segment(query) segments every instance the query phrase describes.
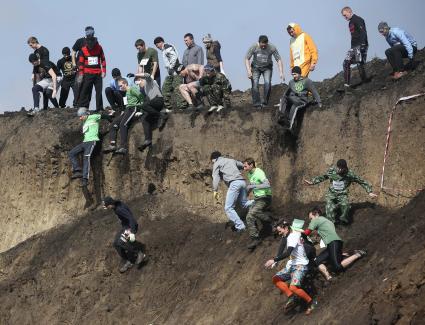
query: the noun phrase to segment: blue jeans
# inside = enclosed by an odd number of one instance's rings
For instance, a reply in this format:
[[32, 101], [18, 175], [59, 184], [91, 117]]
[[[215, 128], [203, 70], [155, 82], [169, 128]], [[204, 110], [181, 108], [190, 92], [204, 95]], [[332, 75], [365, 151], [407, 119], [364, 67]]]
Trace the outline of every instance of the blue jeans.
[[233, 180], [229, 185], [226, 197], [225, 206], [225, 212], [228, 217], [235, 225], [236, 229], [241, 230], [246, 229], [245, 225], [238, 215], [235, 209], [236, 202], [239, 201], [242, 206], [246, 207], [247, 200], [247, 196], [246, 183], [244, 180]]
[[[252, 71], [252, 77], [251, 81], [252, 85], [252, 91], [251, 89], [252, 95], [253, 105], [255, 106], [259, 106], [263, 104], [267, 105], [268, 103], [271, 91], [271, 89], [272, 69], [261, 69], [261, 70], [253, 68]], [[261, 101], [259, 89], [259, 84], [260, 76], [263, 75], [264, 83], [264, 88], [263, 101]]]
[[86, 142], [83, 142], [80, 144], [74, 147], [69, 153], [69, 157], [71, 161], [72, 167], [72, 172], [81, 171], [81, 168], [78, 160], [78, 156], [82, 151], [83, 153], [83, 178], [89, 180], [90, 162], [91, 155], [95, 147], [96, 143], [96, 141], [90, 141]]

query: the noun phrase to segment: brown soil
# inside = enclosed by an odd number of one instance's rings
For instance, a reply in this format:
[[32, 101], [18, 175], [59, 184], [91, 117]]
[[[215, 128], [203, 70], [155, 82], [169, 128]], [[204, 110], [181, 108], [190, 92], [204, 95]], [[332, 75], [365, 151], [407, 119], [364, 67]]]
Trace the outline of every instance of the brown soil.
[[[286, 300], [271, 283], [272, 272], [261, 267], [265, 260], [274, 255], [279, 240], [269, 237], [253, 254], [246, 251], [247, 235], [238, 236], [224, 229], [225, 217], [221, 205], [212, 201], [209, 154], [215, 149], [240, 160], [251, 155], [271, 178], [274, 194], [274, 214], [304, 217], [312, 202], [322, 202], [327, 184], [309, 188], [302, 186], [302, 179], [322, 173], [339, 158], [346, 158], [353, 169], [372, 182], [376, 191], [379, 184], [389, 112], [398, 98], [424, 91], [424, 51], [419, 51], [417, 69], [396, 83], [388, 79], [389, 68], [377, 59], [367, 66], [374, 80], [347, 93], [335, 91], [342, 83], [341, 74], [318, 85], [324, 102], [324, 108], [310, 107], [303, 116], [301, 131], [297, 139], [287, 136], [276, 124], [274, 107], [255, 112], [249, 105], [249, 93], [235, 92], [233, 98], [234, 110], [218, 115], [195, 115], [190, 112], [174, 113], [162, 133], [155, 132], [155, 146], [146, 153], [140, 154], [135, 147], [143, 141], [142, 126], [137, 122], [131, 130], [128, 157], [113, 157], [98, 153], [93, 160], [93, 180], [86, 198], [76, 182], [69, 182], [70, 169], [67, 154], [74, 145], [80, 142], [79, 123], [73, 112], [51, 110], [29, 120], [23, 113], [6, 114], [0, 118], [0, 192], [1, 216], [0, 271], [0, 324], [280, 324], [288, 322], [322, 324], [420, 324], [425, 314], [423, 301], [424, 267], [424, 193], [413, 199], [414, 193], [397, 191], [381, 192], [378, 200], [373, 203], [359, 186], [352, 186], [353, 225], [339, 230], [347, 249], [366, 248], [370, 254], [326, 287], [319, 276], [313, 283], [318, 295], [318, 307], [309, 318], [298, 310], [290, 315], [283, 315], [282, 308]], [[425, 187], [425, 138], [422, 134], [425, 127], [424, 97], [398, 106], [395, 116], [385, 183], [389, 187], [413, 189]], [[127, 275], [118, 274], [119, 260], [110, 244], [119, 223], [109, 211], [88, 211], [87, 206], [95, 207], [105, 193], [122, 198], [131, 205], [141, 225], [140, 238], [146, 245], [151, 261], [140, 270], [132, 269]], [[276, 104], [283, 89], [275, 86], [271, 103]], [[107, 125], [103, 129], [106, 144]]]

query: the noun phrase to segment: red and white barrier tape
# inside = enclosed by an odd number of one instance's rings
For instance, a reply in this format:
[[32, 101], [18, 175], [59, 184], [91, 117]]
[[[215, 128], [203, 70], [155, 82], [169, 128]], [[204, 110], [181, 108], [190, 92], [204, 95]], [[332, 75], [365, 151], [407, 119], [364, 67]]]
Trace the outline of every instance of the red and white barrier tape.
[[396, 108], [399, 103], [413, 99], [418, 97], [425, 96], [425, 93], [419, 93], [421, 94], [417, 94], [409, 96], [399, 98], [393, 107], [389, 117], [387, 132], [385, 148], [384, 153], [384, 157], [382, 171], [380, 187], [381, 191], [386, 190], [390, 190], [404, 192], [419, 192], [425, 190], [425, 188], [413, 190], [407, 189], [401, 189], [389, 188], [384, 186], [384, 180], [385, 168], [387, 160], [389, 153], [389, 148], [391, 131], [392, 123], [394, 115]]

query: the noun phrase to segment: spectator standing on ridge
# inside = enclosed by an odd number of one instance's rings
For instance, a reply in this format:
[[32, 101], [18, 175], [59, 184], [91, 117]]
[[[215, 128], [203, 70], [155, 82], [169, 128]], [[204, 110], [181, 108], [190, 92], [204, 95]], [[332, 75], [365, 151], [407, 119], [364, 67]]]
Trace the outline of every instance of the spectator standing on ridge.
[[[88, 183], [90, 171], [90, 164], [91, 156], [96, 145], [99, 140], [99, 124], [101, 119], [111, 119], [110, 115], [96, 113], [91, 115], [88, 109], [82, 107], [78, 109], [77, 114], [79, 118], [83, 123], [82, 132], [84, 137], [83, 142], [76, 146], [69, 152], [69, 156], [72, 166], [72, 174], [71, 179], [83, 178], [82, 179], [81, 187], [86, 187]], [[83, 168], [81, 168], [78, 157], [79, 153], [83, 153]]]
[[[56, 97], [62, 78], [61, 74], [57, 67], [53, 62], [49, 61], [41, 61], [40, 57], [37, 54], [33, 53], [29, 55], [29, 62], [34, 66], [35, 70], [33, 70], [36, 74], [40, 75], [41, 80], [36, 83], [32, 88], [33, 100], [33, 107], [35, 107], [26, 114], [29, 116], [33, 116], [40, 112], [40, 93], [43, 93], [46, 98], [49, 98], [55, 108], [59, 107]], [[47, 104], [42, 108], [47, 110]]]
[[[276, 47], [268, 42], [268, 37], [265, 35], [260, 35], [258, 42], [251, 46], [248, 51], [245, 58], [245, 64], [248, 76], [252, 84], [252, 98], [254, 107], [259, 108], [268, 105], [268, 103], [271, 91], [271, 83], [273, 67], [272, 55], [277, 62], [280, 74], [280, 78], [283, 83], [284, 79], [284, 76], [282, 60]], [[259, 89], [259, 81], [262, 74], [264, 81], [264, 89], [263, 100], [261, 101]], [[252, 63], [250, 61], [252, 57]]]
[[114, 240], [113, 245], [119, 255], [125, 262], [119, 269], [120, 273], [123, 273], [130, 269], [134, 264], [139, 265], [146, 259], [146, 255], [142, 251], [139, 243], [136, 242], [136, 234], [138, 230], [138, 224], [133, 215], [130, 209], [127, 205], [108, 196], [103, 199], [104, 208], [109, 209], [113, 209], [117, 217], [120, 219], [122, 228], [117, 233]]
[[184, 41], [187, 47], [183, 54], [182, 65], [187, 66], [191, 64], [197, 64], [204, 65], [204, 55], [202, 47], [201, 47], [196, 44], [195, 45], [193, 34], [189, 33], [188, 33], [184, 35]]
[[[126, 92], [120, 89], [117, 81], [123, 78], [120, 71], [117, 67], [111, 70], [112, 79], [110, 82], [110, 86], [105, 88], [105, 94], [110, 105], [113, 110], [123, 110], [125, 105], [124, 100], [125, 95], [126, 97]], [[129, 85], [133, 85], [129, 78], [124, 77], [127, 81]]]
[[162, 92], [164, 100], [164, 107], [169, 113], [173, 108], [171, 98], [174, 97], [176, 103], [177, 109], [183, 109], [187, 107], [187, 103], [181, 95], [179, 90], [179, 86], [183, 83], [183, 78], [179, 73], [185, 68], [179, 61], [178, 57], [178, 53], [174, 46], [166, 43], [162, 37], [157, 37], [154, 39], [154, 43], [157, 48], [162, 51], [163, 58], [165, 67], [169, 75], [166, 77], [162, 86]]
[[319, 270], [328, 281], [332, 278], [324, 264], [327, 260], [330, 262], [335, 272], [341, 272], [357, 260], [367, 254], [365, 250], [355, 250], [354, 254], [344, 259], [342, 254], [343, 246], [343, 242], [336, 232], [334, 224], [329, 220], [321, 215], [321, 210], [315, 206], [309, 213], [309, 217], [310, 223], [308, 227], [304, 232], [308, 237], [313, 231], [317, 231], [323, 243], [327, 247], [315, 258], [315, 262]]
[[232, 230], [236, 232], [244, 231], [246, 227], [245, 225], [238, 215], [235, 209], [236, 203], [239, 201], [242, 207], [246, 207], [247, 201], [247, 192], [245, 180], [241, 173], [243, 167], [243, 163], [234, 159], [222, 157], [221, 152], [215, 151], [211, 153], [210, 158], [213, 164], [212, 179], [213, 196], [217, 201], [219, 198], [218, 187], [221, 178], [228, 187], [224, 208], [226, 214], [231, 222], [233, 222]]
[[[85, 29], [85, 37], [77, 39], [72, 48], [71, 56], [72, 60], [72, 63], [76, 70], [78, 70], [79, 63], [79, 58], [82, 53], [82, 49], [86, 44], [86, 42], [87, 38], [91, 38], [94, 37], [94, 32], [95, 34], [94, 28], [91, 26], [87, 26]], [[77, 74], [76, 79], [76, 84], [75, 88], [76, 92], [76, 97], [74, 101], [77, 103], [79, 103], [81, 92], [82, 85], [83, 81], [83, 75], [81, 74]], [[90, 98], [91, 96], [91, 89], [90, 91]]]
[[303, 180], [308, 185], [314, 185], [322, 182], [326, 180], [330, 180], [330, 186], [326, 195], [326, 218], [335, 224], [336, 218], [336, 210], [338, 207], [341, 209], [340, 222], [347, 224], [349, 223], [348, 216], [350, 206], [348, 197], [349, 187], [353, 182], [360, 184], [364, 188], [371, 198], [375, 198], [378, 196], [372, 192], [372, 188], [370, 184], [359, 176], [356, 175], [353, 171], [348, 168], [346, 160], [341, 159], [337, 161], [336, 167], [332, 167], [323, 175], [315, 177], [310, 180]]
[[248, 192], [252, 190], [254, 196], [254, 200], [250, 206], [248, 213], [246, 217], [246, 222], [251, 241], [247, 248], [252, 250], [256, 248], [261, 242], [260, 234], [257, 226], [257, 222], [265, 223], [271, 225], [272, 219], [270, 214], [270, 210], [272, 201], [272, 192], [270, 183], [264, 171], [258, 167], [257, 168], [253, 158], [246, 158], [243, 163], [243, 168], [247, 175], [249, 183], [247, 187]]
[[207, 64], [209, 64], [213, 66], [216, 71], [216, 72], [220, 72], [225, 75], [223, 61], [221, 55], [221, 47], [220, 43], [216, 40], [213, 40], [210, 34], [205, 35], [202, 40], [205, 46], [206, 50], [206, 54]]
[[214, 67], [207, 64], [204, 68], [204, 75], [199, 81], [202, 92], [207, 98], [210, 105], [208, 112], [211, 113], [215, 111], [218, 112], [225, 108], [231, 108], [230, 94], [231, 96], [231, 85], [229, 81], [224, 74], [215, 71]]
[[87, 37], [84, 45], [81, 50], [81, 54], [79, 57], [79, 64], [78, 73], [83, 76], [83, 83], [81, 88], [81, 92], [78, 106], [89, 108], [89, 107], [93, 85], [96, 92], [96, 111], [101, 112], [103, 108], [102, 87], [103, 89], [103, 79], [106, 75], [106, 62], [102, 46], [98, 42], [96, 37]]
[[295, 66], [299, 66], [301, 69], [301, 74], [304, 78], [308, 77], [309, 73], [315, 69], [318, 59], [318, 53], [317, 48], [310, 35], [304, 32], [298, 24], [294, 23], [290, 23], [287, 27], [287, 33], [291, 36], [290, 43], [290, 67], [292, 70]]
[[[275, 264], [275, 263], [288, 257], [290, 257], [290, 259], [284, 268], [273, 276], [272, 280], [276, 287], [289, 298], [284, 308], [285, 314], [291, 310], [296, 306], [295, 296], [297, 296], [305, 301], [307, 305], [306, 315], [310, 315], [313, 310], [314, 304], [313, 298], [301, 288], [303, 280], [309, 269], [309, 264], [310, 262], [305, 249], [305, 239], [303, 235], [303, 230], [304, 220], [294, 219], [290, 228], [288, 223], [284, 222], [278, 224], [277, 227], [278, 234], [282, 236], [282, 239], [278, 255], [276, 258], [268, 260], [265, 264], [265, 268], [272, 268]], [[282, 243], [286, 243], [286, 249], [282, 254]], [[285, 281], [290, 281], [289, 286]]]
[[366, 27], [364, 20], [360, 17], [354, 14], [350, 7], [344, 7], [341, 11], [342, 16], [349, 22], [349, 29], [351, 36], [351, 47], [347, 54], [343, 64], [345, 87], [350, 87], [351, 83], [351, 64], [357, 64], [358, 69], [362, 82], [367, 81], [367, 78], [364, 64], [365, 65], [367, 58], [368, 45], [368, 41]]
[[399, 79], [407, 74], [403, 62], [403, 58], [408, 58], [411, 68], [413, 68], [413, 62], [414, 56], [417, 51], [417, 43], [411, 35], [405, 31], [397, 27], [389, 27], [386, 22], [381, 22], [378, 26], [378, 30], [380, 34], [384, 36], [386, 40], [391, 47], [384, 52], [386, 56], [393, 69], [393, 74], [392, 78], [395, 80]]
[[281, 112], [283, 115], [283, 120], [278, 121], [290, 130], [292, 130], [296, 117], [297, 113], [299, 109], [306, 106], [309, 102], [309, 93], [312, 93], [315, 101], [318, 103], [319, 107], [322, 107], [321, 100], [316, 88], [313, 83], [309, 78], [302, 77], [302, 71], [300, 67], [296, 66], [292, 69], [292, 73], [293, 79], [289, 83], [289, 87], [282, 99], [281, 104]]
[[[40, 60], [40, 61], [45, 63], [49, 62], [49, 50], [45, 47], [41, 45], [36, 37], [32, 36], [27, 40], [28, 45], [34, 50], [34, 54], [36, 54]], [[44, 75], [46, 74], [44, 70], [33, 66], [33, 70], [32, 74], [31, 79], [33, 83], [33, 86], [42, 79], [43, 79]], [[48, 103], [48, 98], [44, 93], [43, 98], [43, 107], [47, 109]]]
[[64, 108], [66, 107], [66, 103], [69, 94], [70, 88], [72, 88], [74, 97], [73, 103], [73, 107], [77, 107], [75, 85], [76, 71], [73, 66], [69, 47], [64, 47], [62, 50], [63, 57], [57, 61], [57, 67], [62, 73], [63, 77], [61, 85], [61, 90], [59, 102], [59, 107]]
[[[105, 148], [104, 152], [106, 153], [114, 151], [117, 154], [127, 154], [128, 152], [127, 145], [128, 147], [128, 131], [130, 124], [137, 112], [141, 107], [145, 99], [145, 95], [141, 92], [136, 78], [134, 86], [130, 86], [126, 78], [122, 78], [117, 81], [120, 90], [126, 93], [127, 103], [125, 109], [121, 114], [114, 118], [110, 126], [109, 135], [110, 139], [110, 143], [109, 147]], [[120, 147], [116, 148], [117, 131], [120, 130]]]
[[156, 49], [148, 47], [146, 47], [144, 40], [140, 39], [135, 41], [135, 46], [138, 51], [137, 55], [138, 65], [137, 69], [137, 73], [149, 73], [152, 77], [157, 83], [160, 88], [161, 86], [161, 79], [159, 65], [158, 57], [158, 53]]

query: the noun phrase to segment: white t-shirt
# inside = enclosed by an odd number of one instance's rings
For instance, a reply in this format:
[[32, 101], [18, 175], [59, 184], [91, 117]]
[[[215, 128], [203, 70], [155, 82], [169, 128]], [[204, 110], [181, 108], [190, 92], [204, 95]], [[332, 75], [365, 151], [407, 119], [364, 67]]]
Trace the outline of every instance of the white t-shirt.
[[303, 240], [300, 232], [293, 231], [290, 234], [287, 238], [287, 247], [293, 247], [292, 254], [291, 252], [292, 265], [308, 265], [309, 263], [308, 259], [305, 252], [303, 244]]

